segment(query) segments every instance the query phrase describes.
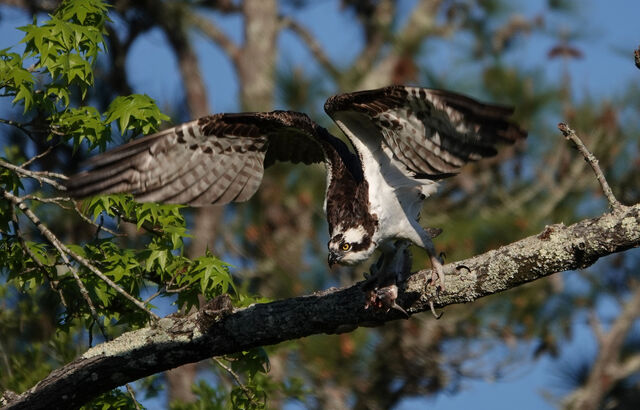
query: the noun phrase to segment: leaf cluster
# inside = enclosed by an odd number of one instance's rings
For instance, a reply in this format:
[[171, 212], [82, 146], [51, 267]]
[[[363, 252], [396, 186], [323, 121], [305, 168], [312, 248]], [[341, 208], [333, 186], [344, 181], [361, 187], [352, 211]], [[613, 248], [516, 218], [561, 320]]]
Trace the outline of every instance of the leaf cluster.
[[[19, 392], [31, 386], [54, 368], [73, 359], [97, 336], [101, 341], [147, 324], [155, 302], [163, 298], [185, 311], [199, 306], [199, 297], [209, 298], [229, 292], [242, 304], [251, 299], [237, 291], [228, 265], [210, 252], [193, 260], [185, 256], [185, 248], [192, 240], [187, 230], [183, 206], [136, 203], [130, 195], [111, 195], [88, 198], [79, 207], [69, 198], [47, 198], [42, 195], [51, 191], [47, 179], [19, 164], [22, 154], [9, 145], [1, 161], [12, 166], [0, 167], [0, 193], [8, 193], [0, 201], [0, 299], [9, 305], [0, 315], [0, 347], [12, 360], [0, 362], [0, 391], [9, 387]], [[148, 95], [129, 95], [115, 98], [104, 112], [92, 105], [89, 97], [95, 80], [94, 67], [99, 56], [107, 50], [105, 40], [108, 4], [100, 0], [67, 0], [43, 22], [34, 17], [33, 23], [19, 28], [24, 33], [22, 54], [9, 49], [0, 50], [0, 97], [10, 97], [17, 120], [0, 119], [4, 123], [17, 128], [39, 147], [49, 145], [56, 149], [68, 149], [77, 155], [84, 143], [89, 150], [106, 148], [115, 134], [128, 138], [157, 131], [168, 118]], [[124, 391], [116, 390], [95, 400], [90, 406], [106, 408], [131, 407], [133, 399]], [[6, 324], [20, 322], [25, 315], [30, 322], [42, 315], [53, 331], [32, 334]], [[256, 384], [253, 367], [237, 368], [250, 387]], [[31, 172], [44, 189], [36, 191], [32, 183], [22, 183], [26, 172]], [[225, 399], [241, 404], [245, 398], [226, 392]], [[43, 294], [48, 302], [46, 311], [37, 308]], [[251, 363], [252, 357], [236, 359], [235, 364]], [[130, 225], [129, 236], [118, 233], [125, 225]], [[25, 364], [42, 363], [34, 368]], [[18, 198], [19, 204], [9, 198]]]
[[19, 28], [25, 33], [23, 40], [25, 47], [23, 54], [12, 52], [8, 49], [0, 50], [0, 88], [6, 96], [13, 97], [12, 104], [22, 104], [25, 118], [31, 118], [29, 125], [35, 125], [37, 116], [46, 116], [47, 131], [35, 127], [32, 132], [45, 132], [50, 138], [59, 137], [64, 141], [72, 140], [75, 151], [84, 140], [88, 140], [89, 150], [99, 146], [104, 151], [112, 136], [111, 124], [116, 121], [122, 134], [126, 133], [130, 136], [157, 131], [161, 123], [169, 118], [159, 110], [151, 98], [145, 95], [122, 96], [114, 99], [104, 114], [99, 112], [96, 108], [83, 103], [95, 80], [94, 69], [98, 56], [106, 51], [105, 24], [110, 21], [107, 14], [108, 6], [104, 1], [88, 1], [70, 0], [64, 2], [58, 10], [40, 25], [35, 17], [33, 23]]
[[270, 369], [270, 365], [267, 353], [263, 348], [254, 348], [254, 349], [237, 353], [219, 361], [216, 369], [220, 378], [229, 377], [234, 386], [230, 389], [226, 389], [223, 383], [212, 386], [202, 381], [192, 387], [197, 399], [194, 403], [171, 403], [170, 410], [223, 409], [245, 409], [250, 410], [267, 408], [267, 398], [280, 393], [284, 393], [286, 397], [302, 399], [305, 392], [300, 379], [295, 377], [289, 377], [283, 382], [276, 382], [267, 376]]
[[[33, 23], [19, 28], [26, 33], [22, 41], [26, 45], [24, 57], [35, 59], [34, 69], [48, 71], [53, 87], [52, 94], [68, 104], [70, 95], [68, 90], [61, 86], [77, 86], [83, 98], [85, 98], [88, 87], [92, 86], [94, 81], [93, 65], [99, 53], [105, 50], [105, 23], [109, 20], [106, 15], [107, 4], [101, 1], [67, 1], [44, 23], [39, 25], [35, 16]], [[30, 109], [29, 105], [25, 103], [25, 110]]]

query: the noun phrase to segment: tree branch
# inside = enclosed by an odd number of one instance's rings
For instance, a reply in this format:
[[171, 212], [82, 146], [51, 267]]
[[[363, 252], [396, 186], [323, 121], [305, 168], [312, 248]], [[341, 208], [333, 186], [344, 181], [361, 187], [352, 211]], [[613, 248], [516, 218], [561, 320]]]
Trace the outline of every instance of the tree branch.
[[195, 28], [214, 42], [225, 52], [235, 67], [238, 66], [241, 53], [241, 48], [237, 45], [221, 30], [212, 22], [206, 18], [194, 13], [188, 13], [186, 20], [190, 26]]
[[640, 371], [640, 354], [635, 354], [628, 358], [623, 361], [624, 362], [619, 363], [618, 370], [616, 376], [617, 380], [623, 380], [628, 377]]
[[599, 161], [587, 148], [581, 140], [576, 134], [574, 130], [564, 123], [560, 123], [558, 126], [559, 130], [562, 132], [566, 139], [572, 141], [588, 163], [592, 168], [600, 184], [604, 194], [608, 201], [611, 208], [615, 211], [620, 209], [621, 205], [615, 197], [599, 165]]
[[[360, 326], [377, 326], [402, 317], [397, 311], [382, 312], [364, 308], [365, 296], [360, 284], [342, 289], [332, 289], [311, 295], [233, 309], [227, 296], [218, 297], [196, 312], [185, 317], [169, 316], [149, 327], [126, 333], [113, 341], [96, 346], [74, 361], [53, 372], [46, 378], [11, 402], [7, 409], [47, 409], [76, 407], [102, 393], [131, 381], [187, 363], [321, 333], [338, 333], [350, 331]], [[512, 288], [557, 272], [587, 267], [603, 256], [640, 246], [640, 203], [629, 207], [621, 206], [620, 211], [581, 221], [568, 227], [561, 224], [549, 226], [539, 234], [444, 267], [447, 278], [447, 290], [437, 296], [434, 289], [424, 285], [431, 272], [424, 270], [414, 274], [397, 284], [401, 290], [398, 302], [411, 315], [428, 310], [430, 300], [439, 308], [452, 304], [465, 303]]]
[[225, 365], [219, 358], [213, 357], [213, 361], [224, 370], [231, 375], [235, 382], [242, 391], [246, 398], [254, 405], [258, 408], [259, 406], [249, 389], [245, 386], [238, 374], [229, 366]]
[[394, 37], [392, 51], [374, 65], [375, 57], [366, 49], [352, 68], [358, 72], [362, 72], [364, 76], [359, 83], [357, 88], [366, 89], [380, 87], [393, 82], [393, 72], [402, 59], [415, 53], [420, 42], [435, 29], [437, 12], [443, 0], [420, 0], [414, 7], [407, 21]]
[[[128, 300], [144, 311], [153, 319], [159, 319], [159, 317], [145, 306], [145, 304], [128, 293], [117, 284], [105, 275], [89, 261], [85, 258], [72, 251], [59, 240], [23, 202], [24, 199], [16, 196], [5, 190], [1, 190], [4, 198], [11, 202], [23, 212], [27, 217], [36, 227], [40, 232], [56, 249], [67, 266], [72, 270], [72, 266], [66, 255], [68, 255], [79, 263], [84, 266], [103, 281], [109, 286]], [[74, 273], [73, 269], [71, 272]]]
[[316, 60], [334, 80], [338, 79], [341, 73], [331, 61], [328, 55], [325, 53], [320, 44], [308, 30], [302, 25], [292, 18], [287, 16], [280, 16], [280, 22], [283, 27], [289, 29], [302, 40]]
[[598, 356], [584, 385], [570, 396], [566, 402], [566, 409], [594, 410], [602, 407], [602, 402], [607, 393], [614, 387], [616, 383], [638, 369], [640, 362], [638, 356], [633, 356], [628, 362], [620, 363], [620, 357], [627, 334], [640, 314], [640, 286], [636, 285], [636, 289], [624, 305], [620, 314], [611, 327], [608, 333], [600, 335]]
[[67, 177], [61, 174], [47, 171], [33, 171], [27, 170], [19, 166], [14, 165], [1, 159], [0, 160], [0, 167], [8, 169], [26, 177], [32, 178], [36, 180], [41, 183], [45, 183], [50, 185], [61, 191], [65, 191], [66, 187], [63, 185], [52, 179], [50, 177], [62, 179], [67, 179]]

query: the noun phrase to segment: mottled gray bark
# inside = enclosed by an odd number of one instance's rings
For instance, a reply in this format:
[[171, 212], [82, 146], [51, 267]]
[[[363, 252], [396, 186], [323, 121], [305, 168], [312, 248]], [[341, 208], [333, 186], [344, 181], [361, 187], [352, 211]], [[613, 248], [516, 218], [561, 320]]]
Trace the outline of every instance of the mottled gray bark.
[[[332, 289], [312, 295], [266, 303], [235, 310], [226, 303], [228, 299], [221, 296], [197, 312], [185, 317], [170, 316], [149, 327], [127, 333], [112, 341], [92, 348], [81, 357], [59, 369], [11, 402], [7, 409], [47, 409], [76, 407], [103, 392], [145, 376], [191, 362], [320, 333], [337, 333], [350, 331], [360, 326], [378, 326], [403, 316], [395, 310], [387, 312], [364, 309], [365, 295], [358, 284], [343, 289]], [[560, 224], [549, 226], [541, 233], [471, 258], [444, 266], [448, 289], [437, 297], [432, 287], [424, 287], [429, 271], [418, 272], [398, 283], [402, 290], [398, 302], [410, 315], [429, 310], [429, 300], [439, 307], [453, 304], [471, 302], [481, 297], [498, 293], [557, 272], [587, 267], [603, 256], [640, 246], [640, 203], [596, 218], [584, 220], [570, 226]]]
[[272, 109], [275, 85], [275, 65], [277, 45], [276, 41], [279, 30], [278, 5], [276, 0], [245, 0], [242, 4], [242, 13], [245, 20], [244, 29], [244, 42], [237, 66], [240, 83], [240, 96], [243, 110], [252, 111], [262, 111]]

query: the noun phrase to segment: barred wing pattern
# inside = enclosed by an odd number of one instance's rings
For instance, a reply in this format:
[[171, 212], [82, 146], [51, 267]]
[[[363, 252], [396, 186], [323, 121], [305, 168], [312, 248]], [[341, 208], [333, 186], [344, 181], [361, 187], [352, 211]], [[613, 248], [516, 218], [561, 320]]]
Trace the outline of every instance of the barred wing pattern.
[[258, 113], [215, 114], [144, 137], [92, 158], [89, 162], [90, 169], [71, 177], [66, 183], [70, 196], [82, 197], [106, 193], [130, 192], [141, 202], [179, 203], [195, 206], [244, 201], [250, 198], [260, 185], [265, 167], [277, 161], [312, 163], [325, 162], [328, 168], [328, 188], [333, 187], [331, 194], [352, 189], [351, 182], [360, 183], [371, 167], [358, 159], [388, 161], [382, 157], [372, 158], [363, 148], [372, 152], [384, 145], [391, 150], [392, 156], [405, 166], [413, 178], [439, 179], [455, 174], [465, 163], [496, 154], [494, 145], [499, 142], [512, 142], [527, 135], [509, 119], [512, 108], [481, 103], [461, 95], [445, 91], [403, 86], [391, 86], [385, 88], [339, 95], [326, 100], [325, 110], [345, 132], [358, 152], [354, 155], [344, 143], [301, 113], [286, 111]]
[[494, 145], [500, 142], [511, 143], [526, 136], [526, 132], [508, 119], [514, 111], [509, 107], [481, 103], [465, 96], [447, 91], [401, 86], [392, 86], [384, 88], [339, 95], [326, 100], [325, 110], [343, 129], [347, 135], [376, 134], [391, 150], [394, 156], [408, 168], [416, 178], [440, 179], [456, 174], [468, 162], [495, 155], [496, 151]]
[[245, 201], [251, 197], [260, 185], [265, 167], [277, 160], [310, 163], [325, 161], [324, 151], [329, 135], [318, 131], [319, 127], [304, 114], [285, 111], [277, 111], [268, 113], [216, 114], [186, 123], [134, 141], [92, 158], [88, 164], [91, 169], [71, 177], [67, 183], [67, 188], [72, 196], [83, 197], [97, 194], [126, 192], [131, 193], [141, 202], [179, 203], [195, 206]]

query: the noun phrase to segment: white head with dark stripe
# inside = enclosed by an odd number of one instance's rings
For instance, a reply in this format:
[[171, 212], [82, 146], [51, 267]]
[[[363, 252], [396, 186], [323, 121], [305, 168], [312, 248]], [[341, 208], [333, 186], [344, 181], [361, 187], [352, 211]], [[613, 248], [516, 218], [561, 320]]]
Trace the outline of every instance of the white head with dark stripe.
[[372, 234], [367, 231], [364, 226], [360, 225], [346, 228], [339, 224], [331, 234], [331, 238], [328, 244], [329, 253], [328, 258], [329, 266], [339, 263], [345, 265], [353, 265], [364, 261], [370, 257], [376, 249], [376, 245], [372, 240]]

